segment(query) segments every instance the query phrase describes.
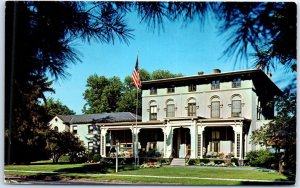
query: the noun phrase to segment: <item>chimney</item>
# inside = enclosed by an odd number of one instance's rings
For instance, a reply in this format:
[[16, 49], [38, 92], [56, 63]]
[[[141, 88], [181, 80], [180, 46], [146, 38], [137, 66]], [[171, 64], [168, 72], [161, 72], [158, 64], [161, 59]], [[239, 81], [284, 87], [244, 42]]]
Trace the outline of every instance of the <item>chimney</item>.
[[198, 75], [204, 75], [204, 73], [205, 72], [202, 71], [198, 72]]
[[213, 69], [213, 73], [221, 73], [221, 70], [219, 69]]

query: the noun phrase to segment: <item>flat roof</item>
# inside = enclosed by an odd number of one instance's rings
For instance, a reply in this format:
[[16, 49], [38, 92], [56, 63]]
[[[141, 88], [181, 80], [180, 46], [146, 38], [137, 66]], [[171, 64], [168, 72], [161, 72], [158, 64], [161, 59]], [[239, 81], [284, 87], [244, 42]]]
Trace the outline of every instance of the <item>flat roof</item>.
[[202, 74], [200, 75], [187, 76], [179, 77], [164, 79], [151, 80], [147, 81], [142, 81], [142, 89], [149, 89], [152, 87], [162, 88], [165, 87], [172, 85], [179, 85], [183, 86], [188, 84], [191, 83], [199, 83], [197, 84], [205, 83], [209, 83], [213, 80], [219, 79], [221, 82], [224, 81], [229, 81], [233, 79], [231, 78], [235, 78], [239, 77], [243, 80], [251, 79], [252, 80], [260, 85], [262, 84], [263, 87], [268, 87], [273, 90], [277, 94], [281, 94], [282, 92], [275, 84], [265, 72], [264, 72], [260, 69], [250, 69], [248, 70], [230, 71], [230, 72]]

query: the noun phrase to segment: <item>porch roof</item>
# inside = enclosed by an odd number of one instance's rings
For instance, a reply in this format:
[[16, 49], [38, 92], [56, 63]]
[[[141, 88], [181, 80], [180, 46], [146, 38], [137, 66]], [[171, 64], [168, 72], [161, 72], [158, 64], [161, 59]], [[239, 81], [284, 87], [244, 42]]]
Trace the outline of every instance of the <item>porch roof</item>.
[[198, 119], [198, 122], [235, 122], [237, 121], [241, 122], [239, 121], [247, 122], [251, 122], [251, 119], [243, 118], [245, 117], [231, 117], [227, 118], [212, 118], [202, 119]]
[[136, 118], [136, 115], [130, 112], [118, 112], [114, 113], [110, 113], [96, 114], [92, 114], [72, 115], [66, 115], [68, 116], [62, 115], [61, 115], [56, 116], [63, 120], [64, 123], [69, 124], [97, 123], [101, 123], [124, 122], [135, 122], [137, 117], [137, 121], [141, 121], [142, 117], [138, 115]]
[[154, 121], [140, 122], [121, 122], [105, 123], [97, 123], [97, 125], [104, 126], [128, 126], [143, 125], [164, 125], [165, 123], [166, 122], [162, 121], [156, 120], [158, 121]]

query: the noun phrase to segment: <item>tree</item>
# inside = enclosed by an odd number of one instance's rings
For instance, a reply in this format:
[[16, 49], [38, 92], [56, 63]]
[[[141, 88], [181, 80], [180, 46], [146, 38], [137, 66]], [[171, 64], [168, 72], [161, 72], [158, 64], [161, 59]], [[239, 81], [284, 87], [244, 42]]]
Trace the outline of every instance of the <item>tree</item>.
[[96, 74], [89, 77], [88, 76], [87, 83], [87, 89], [85, 90], [83, 95], [85, 100], [87, 101], [83, 109], [83, 113], [89, 114], [94, 113], [115, 112], [117, 108], [117, 102], [119, 99], [121, 94], [122, 86], [123, 88], [122, 83], [119, 78], [115, 77], [110, 78], [108, 79], [103, 76], [97, 76]]
[[55, 79], [64, 78], [69, 74], [66, 71], [70, 63], [75, 63], [79, 61], [78, 53], [72, 46], [72, 42], [78, 39], [88, 42], [93, 39], [103, 43], [113, 43], [117, 37], [122, 42], [128, 43], [128, 41], [132, 36], [131, 31], [125, 23], [122, 13], [118, 12], [110, 3], [97, 2], [96, 8], [91, 8], [91, 3], [85, 2], [66, 2], [8, 1], [6, 4], [6, 14], [5, 31], [6, 35], [5, 52], [5, 98], [5, 128], [6, 132], [5, 147], [5, 163], [20, 162], [29, 162], [44, 152], [35, 153], [37, 146], [45, 143], [35, 138], [40, 138], [41, 132], [47, 130], [47, 115], [40, 106], [40, 99], [44, 99], [44, 93], [54, 90], [50, 88], [51, 82], [48, 81], [48, 75], [52, 75]]
[[158, 31], [164, 28], [164, 22], [167, 18], [170, 21], [182, 21], [185, 26], [188, 26], [190, 22], [197, 21], [200, 25], [204, 25], [205, 21], [208, 17], [215, 17], [219, 31], [225, 38], [226, 46], [224, 52], [224, 57], [235, 57], [235, 64], [243, 58], [247, 58], [250, 52], [256, 58], [255, 65], [259, 65], [268, 71], [272, 68], [275, 69], [277, 64], [281, 64], [285, 66], [287, 70], [296, 71], [296, 3], [292, 2], [208, 2], [154, 2], [139, 2], [134, 5], [129, 3], [128, 7], [135, 7], [142, 22], [144, 22], [152, 29], [158, 28]]
[[50, 153], [53, 161], [53, 163], [58, 163], [59, 158], [63, 155], [65, 154], [69, 154], [70, 156], [74, 156], [79, 153], [85, 151], [85, 148], [82, 142], [83, 141], [80, 141], [78, 137], [74, 136], [72, 133], [68, 132], [58, 132], [53, 130], [49, 130], [46, 134], [46, 145], [45, 149]]
[[[136, 109], [137, 99], [138, 101], [138, 112], [137, 112], [140, 116], [142, 113], [142, 95], [140, 90], [138, 91], [138, 95], [136, 89], [133, 84], [130, 76], [126, 76], [128, 77], [125, 77], [123, 85], [124, 85], [124, 89], [122, 92], [120, 99], [117, 103], [118, 109], [117, 107], [117, 111], [126, 111], [134, 113], [136, 113]], [[171, 78], [183, 76], [181, 73], [177, 74], [171, 73], [170, 71], [164, 70], [156, 70], [151, 73], [144, 69], [140, 69], [139, 71], [140, 75], [142, 81]]]
[[156, 70], [152, 72], [151, 79], [155, 80], [158, 79], [163, 79], [170, 78], [181, 77], [184, 75], [180, 74], [174, 74], [169, 71], [165, 70]]
[[57, 115], [74, 115], [75, 113], [75, 112], [71, 110], [65, 105], [64, 106], [60, 100], [54, 100], [53, 98], [49, 98], [45, 101], [47, 102], [43, 105], [47, 111], [48, 115], [51, 115], [49, 116], [53, 117]]
[[283, 160], [287, 164], [286, 169], [290, 170], [295, 176], [296, 166], [296, 103], [296, 94], [285, 91], [284, 95], [278, 98], [276, 104], [277, 114], [273, 120], [259, 129], [253, 132], [253, 134], [251, 138], [251, 142], [255, 144], [259, 144], [264, 146], [269, 145], [275, 147], [277, 153], [280, 149], [284, 149], [285, 156]]
[[296, 71], [296, 3], [292, 2], [245, 2], [243, 3], [228, 2], [224, 3], [214, 4], [213, 9], [219, 22], [221, 22], [219, 29], [221, 33], [226, 33], [227, 37], [228, 45], [224, 53], [225, 55], [232, 56], [236, 56], [237, 61], [239, 57], [241, 58], [249, 53], [250, 46], [255, 50], [254, 55], [256, 58], [255, 64], [260, 66], [268, 71], [272, 68], [276, 70], [276, 64], [280, 63], [285, 66], [288, 70]]

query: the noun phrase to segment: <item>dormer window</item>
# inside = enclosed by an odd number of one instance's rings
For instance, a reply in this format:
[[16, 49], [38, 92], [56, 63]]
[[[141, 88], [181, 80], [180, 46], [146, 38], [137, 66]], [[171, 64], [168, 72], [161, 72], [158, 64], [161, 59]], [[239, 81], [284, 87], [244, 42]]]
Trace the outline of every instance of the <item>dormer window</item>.
[[233, 78], [232, 84], [232, 88], [240, 88], [241, 86], [241, 78], [235, 78], [234, 80]]
[[167, 88], [167, 93], [174, 93], [175, 91], [175, 87], [173, 86]]
[[196, 84], [190, 84], [188, 87], [188, 91], [191, 92], [195, 92], [196, 90]]
[[156, 95], [157, 93], [157, 88], [153, 87], [150, 89], [150, 95]]
[[214, 80], [213, 82], [212, 80], [211, 88], [212, 90], [219, 89], [220, 89], [220, 81], [218, 80]]

